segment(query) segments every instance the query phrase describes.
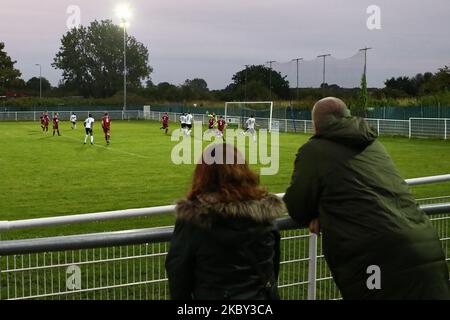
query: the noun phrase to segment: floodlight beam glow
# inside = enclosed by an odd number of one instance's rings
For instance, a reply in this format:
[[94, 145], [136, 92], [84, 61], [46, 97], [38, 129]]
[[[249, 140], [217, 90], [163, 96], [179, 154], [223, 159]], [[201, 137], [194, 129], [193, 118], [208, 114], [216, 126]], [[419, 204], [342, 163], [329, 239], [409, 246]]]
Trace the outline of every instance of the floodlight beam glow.
[[129, 5], [129, 4], [124, 3], [126, 4], [121, 4], [116, 7], [115, 11], [117, 16], [123, 21], [127, 21], [131, 16], [131, 9]]

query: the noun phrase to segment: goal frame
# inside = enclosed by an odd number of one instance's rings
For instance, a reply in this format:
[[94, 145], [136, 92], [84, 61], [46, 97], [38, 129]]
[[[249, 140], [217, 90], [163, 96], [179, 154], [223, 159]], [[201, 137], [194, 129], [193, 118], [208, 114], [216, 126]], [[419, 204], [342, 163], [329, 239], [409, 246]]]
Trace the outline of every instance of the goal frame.
[[227, 116], [228, 106], [234, 104], [244, 105], [249, 104], [253, 105], [258, 104], [263, 104], [270, 105], [269, 127], [269, 132], [273, 131], [272, 130], [272, 125], [273, 105], [273, 101], [247, 101], [243, 102], [235, 101], [231, 101], [229, 102], [225, 102], [225, 107], [224, 116], [226, 123], [228, 123]]

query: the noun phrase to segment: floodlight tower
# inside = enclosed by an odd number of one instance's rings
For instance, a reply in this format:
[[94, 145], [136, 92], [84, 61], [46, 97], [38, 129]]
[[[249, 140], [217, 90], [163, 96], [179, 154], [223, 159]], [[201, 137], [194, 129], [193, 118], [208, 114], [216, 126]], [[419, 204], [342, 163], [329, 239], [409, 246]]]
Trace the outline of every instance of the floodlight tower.
[[304, 59], [302, 58], [298, 58], [290, 60], [292, 61], [296, 61], [296, 77], [297, 79], [296, 84], [296, 88], [297, 102], [299, 99], [299, 61], [301, 61]]
[[127, 76], [127, 62], [126, 58], [127, 40], [127, 28], [129, 25], [129, 20], [131, 16], [131, 9], [129, 5], [125, 3], [125, 4], [118, 5], [116, 8], [116, 13], [121, 22], [121, 27], [123, 28], [124, 32], [123, 46], [124, 64], [124, 69], [123, 73], [124, 79], [124, 92], [123, 111], [126, 111], [127, 103], [127, 94], [126, 90], [127, 88], [126, 84]]
[[244, 101], [247, 101], [247, 88], [248, 72], [248, 67], [251, 65], [245, 65], [245, 79], [244, 94], [245, 97]]
[[324, 93], [325, 87], [326, 71], [326, 57], [328, 57], [332, 55], [330, 54], [325, 54], [317, 56], [319, 58], [323, 58], [323, 76], [322, 89], [322, 93]]
[[272, 101], [272, 64], [276, 62], [277, 61], [272, 60], [265, 63], [269, 64], [269, 85], [270, 95], [270, 99], [268, 100]]
[[367, 51], [372, 49], [374, 48], [366, 47], [358, 50], [361, 51], [359, 52], [364, 51], [364, 74], [366, 77], [367, 71]]
[[36, 66], [39, 66], [39, 71], [40, 87], [40, 100], [42, 100], [42, 71], [41, 64], [36, 64]]

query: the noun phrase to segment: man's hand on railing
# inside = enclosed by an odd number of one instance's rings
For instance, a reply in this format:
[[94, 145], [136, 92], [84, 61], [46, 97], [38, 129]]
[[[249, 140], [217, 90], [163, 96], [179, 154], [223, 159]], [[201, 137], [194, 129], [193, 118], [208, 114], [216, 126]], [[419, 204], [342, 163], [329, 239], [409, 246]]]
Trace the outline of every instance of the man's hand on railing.
[[316, 235], [320, 235], [320, 225], [319, 218], [316, 218], [310, 222], [309, 227], [310, 232], [316, 234]]

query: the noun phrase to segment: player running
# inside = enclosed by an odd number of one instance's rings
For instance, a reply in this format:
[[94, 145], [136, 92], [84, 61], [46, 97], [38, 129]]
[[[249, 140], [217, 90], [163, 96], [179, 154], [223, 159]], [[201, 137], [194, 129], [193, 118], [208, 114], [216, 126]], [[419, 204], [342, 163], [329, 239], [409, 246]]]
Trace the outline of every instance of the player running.
[[190, 135], [192, 127], [193, 116], [192, 115], [189, 111], [188, 114], [187, 114], [185, 119], [186, 123], [186, 134], [187, 136]]
[[60, 136], [59, 127], [59, 122], [58, 113], [55, 112], [52, 120], [53, 124], [53, 136], [55, 136], [55, 130], [58, 134], [58, 136]]
[[161, 120], [162, 124], [162, 128], [161, 126], [160, 130], [163, 129], [165, 130], [165, 134], [169, 133], [168, 132], [169, 124], [169, 117], [167, 113], [168, 112], [165, 112], [162, 117]]
[[255, 141], [256, 143], [256, 133], [255, 129], [256, 121], [253, 114], [252, 116], [251, 114], [250, 118], [247, 119], [246, 124], [246, 130], [240, 134], [244, 135], [248, 133], [252, 135], [254, 143]]
[[77, 117], [75, 113], [72, 113], [72, 115], [70, 117], [71, 126], [72, 130], [75, 129], [76, 129], [76, 127]]
[[213, 114], [209, 114], [208, 127], [209, 130], [213, 130], [215, 128], [216, 124], [216, 117], [215, 113], [211, 113]]
[[108, 114], [109, 113], [105, 113], [103, 118], [102, 119], [102, 128], [105, 135], [105, 140], [108, 145], [110, 144], [110, 132], [111, 120]]
[[93, 129], [93, 125], [95, 121], [91, 114], [89, 114], [88, 118], [84, 121], [84, 125], [86, 133], [84, 144], [88, 143], [87, 142], [88, 137], [90, 136], [91, 145], [95, 144], [94, 143]]
[[44, 113], [42, 113], [40, 117], [40, 121], [41, 127], [44, 133], [45, 128], [44, 123]]
[[218, 122], [217, 120], [218, 132], [218, 136], [223, 138], [224, 136], [224, 131], [227, 124], [226, 123], [225, 118], [224, 120], [223, 116], [220, 116]]
[[181, 117], [180, 115], [181, 130], [183, 134], [186, 134], [186, 114], [184, 113], [182, 113]]

